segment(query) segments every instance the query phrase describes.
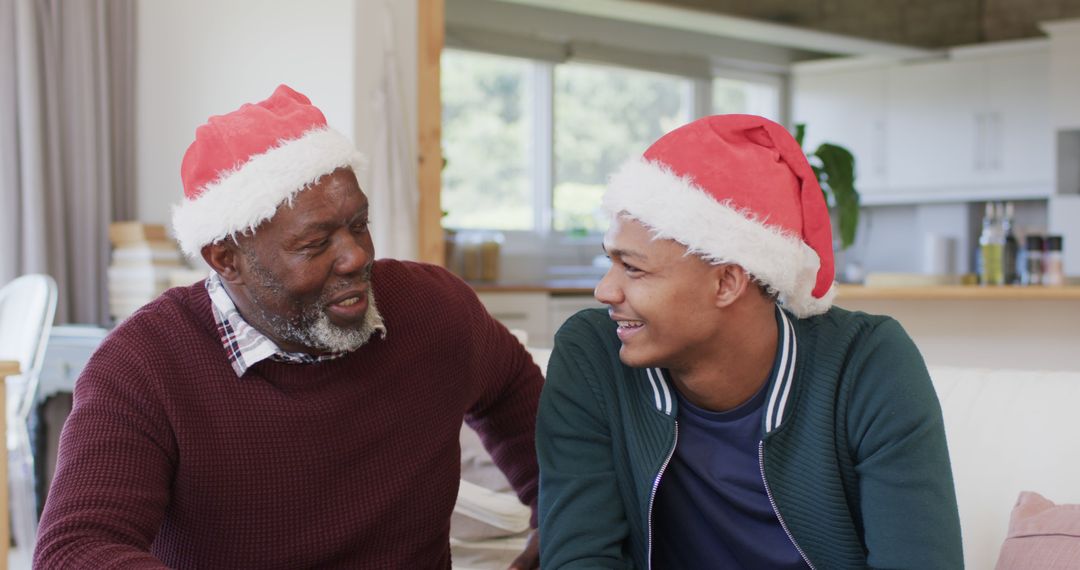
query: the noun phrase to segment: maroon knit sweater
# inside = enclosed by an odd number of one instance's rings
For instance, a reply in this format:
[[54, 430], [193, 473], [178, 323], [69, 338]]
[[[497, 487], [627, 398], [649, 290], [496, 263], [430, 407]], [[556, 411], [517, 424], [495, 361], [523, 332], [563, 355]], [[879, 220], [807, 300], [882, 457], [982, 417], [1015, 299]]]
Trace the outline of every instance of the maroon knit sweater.
[[459, 481], [459, 431], [463, 417], [476, 429], [524, 503], [536, 506], [537, 470], [533, 440], [535, 412], [543, 378], [527, 353], [507, 330], [489, 316], [469, 287], [439, 267], [385, 260], [376, 262], [372, 282], [389, 333], [340, 359], [305, 366], [263, 360], [238, 379], [226, 358], [203, 283], [172, 289], [125, 321], [103, 343], [77, 381], [73, 410], [62, 432], [57, 470], [42, 518], [34, 564], [36, 568], [411, 568], [450, 568], [449, 523]]

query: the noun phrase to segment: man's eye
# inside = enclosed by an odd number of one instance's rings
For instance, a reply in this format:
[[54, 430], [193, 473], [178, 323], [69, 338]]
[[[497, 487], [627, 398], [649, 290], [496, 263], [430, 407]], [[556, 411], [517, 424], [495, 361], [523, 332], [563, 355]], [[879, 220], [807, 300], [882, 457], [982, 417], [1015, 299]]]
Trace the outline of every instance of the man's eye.
[[641, 273], [642, 271], [638, 268], [632, 265], [626, 264], [624, 262], [623, 266], [626, 272], [629, 273]]
[[330, 241], [326, 238], [310, 243], [304, 246], [304, 249], [311, 250], [316, 250], [324, 248]]
[[352, 230], [357, 233], [366, 233], [369, 229], [370, 221], [366, 220], [365, 221], [354, 223], [352, 226]]

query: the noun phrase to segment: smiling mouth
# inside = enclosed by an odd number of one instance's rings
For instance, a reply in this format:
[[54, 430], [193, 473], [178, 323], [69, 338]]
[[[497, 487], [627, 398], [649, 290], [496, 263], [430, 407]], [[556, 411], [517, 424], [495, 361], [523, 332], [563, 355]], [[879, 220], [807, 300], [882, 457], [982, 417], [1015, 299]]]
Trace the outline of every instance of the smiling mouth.
[[619, 329], [628, 330], [636, 329], [645, 325], [642, 321], [630, 320], [618, 320], [617, 323]]
[[356, 304], [361, 301], [361, 296], [354, 296], [333, 304], [337, 306], [348, 307]]
[[340, 322], [352, 322], [362, 318], [369, 304], [370, 289], [366, 287], [359, 290], [351, 290], [346, 292], [342, 292], [336, 299], [327, 303], [323, 308], [330, 316]]
[[340, 287], [334, 296], [329, 298], [325, 303], [324, 307], [337, 307], [346, 308], [357, 304], [365, 302], [369, 293], [370, 283], [358, 283]]

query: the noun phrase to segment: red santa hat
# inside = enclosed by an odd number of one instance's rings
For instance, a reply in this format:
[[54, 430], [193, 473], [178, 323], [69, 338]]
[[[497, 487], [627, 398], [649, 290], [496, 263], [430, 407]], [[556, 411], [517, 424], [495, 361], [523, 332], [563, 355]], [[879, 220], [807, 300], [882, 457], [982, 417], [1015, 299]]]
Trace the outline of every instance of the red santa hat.
[[801, 148], [784, 127], [761, 117], [746, 115], [721, 115], [703, 118], [683, 126], [661, 137], [639, 158], [628, 162], [612, 177], [603, 198], [603, 208], [612, 215], [623, 213], [649, 227], [657, 238], [673, 239], [712, 263], [735, 263], [776, 293], [781, 303], [799, 318], [827, 312], [835, 296], [833, 247], [830, 217], [817, 179]]
[[254, 104], [245, 104], [231, 113], [212, 117], [196, 130], [195, 140], [184, 155], [181, 172], [185, 198], [173, 211], [173, 229], [182, 249], [188, 256], [198, 256], [203, 246], [220, 241], [226, 237], [253, 231], [262, 223], [272, 217], [282, 203], [291, 203], [296, 194], [338, 168], [349, 167], [358, 173], [363, 166], [363, 158], [347, 138], [329, 127], [323, 114], [308, 98], [285, 85], [280, 85], [268, 99]]

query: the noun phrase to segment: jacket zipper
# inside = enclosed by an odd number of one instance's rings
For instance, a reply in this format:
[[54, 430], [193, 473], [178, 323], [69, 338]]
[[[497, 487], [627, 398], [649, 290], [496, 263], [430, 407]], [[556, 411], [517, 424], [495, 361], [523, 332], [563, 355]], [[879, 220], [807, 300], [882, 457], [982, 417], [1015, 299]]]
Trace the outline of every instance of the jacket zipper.
[[660, 469], [653, 483], [648, 510], [648, 519], [647, 568], [651, 570], [652, 566], [652, 560], [651, 555], [653, 546], [652, 517], [654, 502], [662, 476], [666, 469], [672, 457], [676, 447], [678, 438], [678, 423], [676, 419], [674, 423], [674, 437], [672, 445], [665, 460]]
[[759, 442], [759, 466], [762, 480], [771, 506], [788, 538], [803, 559], [812, 570], [815, 568], [813, 564], [800, 546], [798, 545], [785, 522], [778, 508], [765, 475], [763, 440]]

